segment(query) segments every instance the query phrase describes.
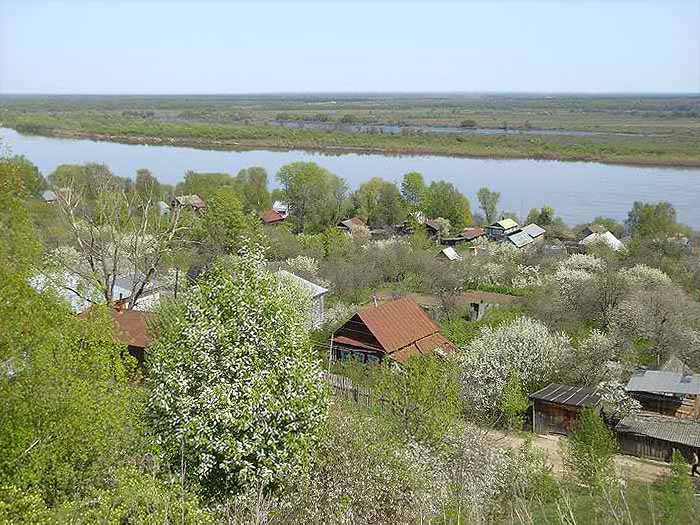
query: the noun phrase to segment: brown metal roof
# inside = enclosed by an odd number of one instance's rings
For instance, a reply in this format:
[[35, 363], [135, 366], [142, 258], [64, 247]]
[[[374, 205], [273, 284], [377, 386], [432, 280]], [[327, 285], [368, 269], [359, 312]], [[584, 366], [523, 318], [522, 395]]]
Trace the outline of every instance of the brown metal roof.
[[152, 316], [151, 313], [135, 310], [112, 309], [112, 317], [117, 328], [115, 333], [121, 342], [133, 347], [145, 348], [150, 344], [151, 340], [147, 325], [148, 321]]
[[439, 332], [439, 328], [412, 298], [403, 298], [388, 302], [382, 305], [361, 310], [358, 314], [360, 318], [380, 343], [387, 353], [392, 353], [414, 342]]
[[530, 400], [535, 400], [562, 405], [581, 407], [593, 407], [598, 405], [600, 401], [600, 397], [594, 388], [573, 386], [557, 384], [553, 383], [529, 396]]
[[352, 226], [366, 226], [365, 222], [361, 219], [358, 217], [354, 217], [349, 219], [344, 220], [339, 223], [339, 226], [343, 226], [349, 230], [350, 230]]
[[264, 224], [272, 224], [283, 221], [285, 218], [284, 216], [275, 210], [270, 209], [261, 213], [260, 216], [261, 219]]
[[[129, 346], [144, 348], [150, 344], [152, 339], [148, 331], [147, 322], [152, 318], [153, 314], [148, 312], [130, 309], [117, 308], [110, 309], [111, 316], [115, 325], [115, 335], [119, 341]], [[91, 315], [92, 307], [78, 315], [79, 318], [86, 319]]]
[[482, 236], [485, 234], [484, 229], [479, 227], [470, 227], [463, 230], [462, 236], [469, 241], [473, 240]]

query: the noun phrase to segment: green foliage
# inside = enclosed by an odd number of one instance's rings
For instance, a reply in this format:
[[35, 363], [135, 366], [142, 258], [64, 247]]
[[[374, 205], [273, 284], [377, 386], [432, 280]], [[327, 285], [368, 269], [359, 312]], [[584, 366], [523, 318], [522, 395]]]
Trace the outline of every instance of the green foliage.
[[394, 183], [385, 181], [379, 177], [375, 177], [361, 185], [355, 197], [359, 205], [359, 214], [367, 219], [368, 226], [377, 227], [381, 227], [390, 226], [398, 224], [403, 220], [404, 214], [402, 198], [398, 188]]
[[523, 413], [527, 410], [529, 403], [526, 393], [516, 372], [512, 372], [501, 394], [500, 409], [504, 417], [504, 426], [508, 429], [521, 429], [523, 422]]
[[[10, 380], [4, 373], [0, 385], [0, 447], [4, 452], [0, 460], [0, 484], [35, 491], [49, 506], [85, 494], [89, 488], [109, 482], [111, 467], [139, 450], [141, 437], [140, 421], [141, 391], [130, 386], [134, 364], [112, 337], [112, 326], [104, 311], [95, 310], [87, 320], [77, 320], [47, 298], [35, 296], [32, 290], [24, 289], [24, 302], [13, 306], [32, 310], [31, 317], [19, 325], [24, 333], [15, 340], [20, 346], [14, 349], [14, 357], [6, 362], [13, 374]], [[2, 318], [0, 329], [5, 338], [16, 332], [19, 326], [4, 324], [15, 319]]]
[[460, 391], [457, 366], [452, 360], [431, 356], [413, 356], [401, 368], [389, 365], [375, 366], [371, 371], [373, 392], [386, 418], [391, 421], [397, 432], [407, 440], [415, 440], [436, 443], [453, 428], [461, 412]]
[[675, 450], [673, 452], [670, 476], [665, 480], [661, 487], [661, 504], [663, 515], [663, 522], [672, 525], [681, 525], [686, 523], [690, 523], [697, 517], [697, 513], [700, 509], [696, 501], [694, 486], [689, 475], [689, 467], [683, 455], [679, 451]]
[[487, 326], [493, 328], [495, 328], [503, 324], [508, 324], [523, 315], [524, 311], [522, 307], [503, 307], [489, 309], [479, 321], [472, 322], [459, 318], [448, 319], [441, 323], [442, 333], [451, 341], [459, 347], [464, 347], [479, 335], [482, 329]]
[[602, 216], [598, 216], [593, 220], [592, 224], [596, 224], [600, 225], [604, 227], [619, 239], [621, 239], [624, 235], [624, 225], [612, 218]]
[[68, 164], [60, 165], [47, 177], [53, 187], [59, 190], [65, 188], [71, 188], [85, 197], [90, 202], [94, 201], [97, 197], [100, 189], [108, 185], [113, 187], [115, 191], [126, 191], [131, 185], [130, 179], [114, 176], [109, 167], [103, 164], [91, 163], [87, 163], [83, 165], [76, 165]]
[[265, 169], [261, 167], [252, 167], [240, 170], [235, 179], [235, 186], [240, 195], [245, 207], [247, 211], [253, 211], [260, 212], [271, 208], [272, 204], [271, 194], [268, 190], [268, 176]]
[[579, 483], [595, 491], [601, 491], [611, 487], [615, 482], [615, 474], [613, 458], [617, 450], [616, 442], [613, 434], [608, 428], [598, 412], [592, 408], [587, 408], [581, 411], [574, 425], [573, 430], [564, 449], [564, 463], [569, 475]]
[[260, 222], [256, 216], [250, 214], [246, 214], [235, 190], [231, 187], [225, 186], [211, 191], [208, 196], [206, 210], [198, 217], [193, 218], [194, 229], [193, 236], [200, 244], [200, 250], [209, 260], [215, 256], [232, 252], [242, 244], [243, 239], [260, 240], [262, 236]]
[[660, 237], [669, 236], [678, 232], [678, 226], [676, 222], [676, 212], [673, 206], [669, 202], [646, 203], [635, 201], [632, 209], [629, 213], [626, 225], [632, 235], [636, 237]]
[[164, 481], [155, 475], [143, 472], [132, 466], [119, 467], [115, 475], [114, 486], [94, 490], [86, 499], [65, 505], [54, 513], [59, 521], [82, 524], [98, 523], [111, 525], [134, 524], [154, 525], [169, 524], [187, 525], [212, 524], [217, 523], [213, 515], [201, 508], [198, 499], [193, 493], [184, 491], [182, 486], [173, 480]]
[[14, 179], [15, 193], [19, 196], [25, 197], [29, 196], [38, 198], [46, 187], [46, 182], [36, 166], [24, 156], [0, 157], [0, 178], [4, 183], [8, 183], [10, 178]]
[[497, 214], [497, 207], [500, 196], [500, 192], [492, 192], [486, 187], [481, 187], [477, 193], [477, 198], [479, 202], [480, 208], [483, 212], [487, 224], [491, 224], [496, 220]]
[[157, 201], [164, 198], [161, 186], [156, 177], [147, 169], [137, 169], [136, 177], [133, 188], [133, 191], [139, 195], [143, 201], [150, 199]]
[[175, 191], [179, 195], [190, 195], [194, 194], [199, 195], [206, 203], [212, 193], [226, 186], [231, 187], [235, 187], [235, 182], [233, 177], [226, 173], [199, 173], [192, 171], [187, 171], [183, 181], [177, 184]]
[[467, 225], [471, 223], [471, 218], [470, 205], [468, 199], [457, 190], [453, 184], [443, 181], [437, 181], [430, 184], [426, 191], [423, 206], [423, 212], [430, 218], [442, 217], [450, 221], [452, 228], [456, 230], [461, 230]]
[[256, 487], [273, 487], [305, 465], [313, 446], [317, 443], [318, 430], [326, 415], [325, 389], [320, 381], [319, 370], [310, 350], [305, 315], [308, 306], [305, 294], [280, 283], [276, 276], [266, 271], [260, 253], [254, 252], [220, 261], [186, 295], [183, 302], [162, 311], [157, 340], [149, 348], [147, 359], [150, 421], [165, 460], [177, 471], [184, 462], [187, 479], [199, 485], [207, 495], [223, 498]]
[[281, 167], [276, 177], [282, 186], [283, 200], [290, 206], [290, 219], [297, 232], [307, 232], [311, 233], [323, 231], [327, 227], [335, 225], [340, 218], [347, 191], [344, 180], [334, 175], [327, 170], [314, 163], [296, 162]]
[[409, 172], [404, 175], [401, 185], [401, 194], [408, 208], [413, 211], [420, 210], [423, 204], [423, 199], [427, 190], [422, 173], [416, 172]]
[[525, 222], [528, 224], [534, 223], [539, 225], [545, 227], [549, 226], [554, 223], [555, 219], [554, 213], [555, 213], [553, 208], [549, 206], [544, 206], [540, 209], [534, 208], [530, 210]]

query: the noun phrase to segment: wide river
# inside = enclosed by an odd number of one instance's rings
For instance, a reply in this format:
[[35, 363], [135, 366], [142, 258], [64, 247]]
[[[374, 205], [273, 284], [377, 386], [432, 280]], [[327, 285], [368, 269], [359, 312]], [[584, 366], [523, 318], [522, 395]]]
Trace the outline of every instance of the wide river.
[[27, 156], [46, 176], [60, 164], [95, 162], [107, 164], [116, 175], [133, 177], [138, 168], [147, 168], [163, 182], [176, 183], [181, 180], [187, 170], [235, 173], [244, 167], [261, 166], [267, 170], [274, 184], [274, 175], [282, 165], [295, 161], [316, 162], [346, 180], [351, 188], [356, 188], [363, 182], [375, 176], [398, 182], [407, 171], [420, 171], [428, 181], [449, 180], [469, 197], [475, 211], [477, 190], [484, 185], [501, 193], [500, 208], [525, 216], [530, 208], [551, 205], [566, 222], [572, 225], [591, 221], [597, 215], [609, 216], [619, 220], [625, 219], [634, 201], [668, 201], [676, 207], [679, 221], [697, 228], [700, 224], [700, 169], [647, 168], [591, 163], [526, 160], [497, 160], [428, 156], [386, 156], [375, 154], [350, 154], [334, 155], [301, 151], [214, 151], [180, 147], [135, 145], [23, 135], [6, 128], [0, 128], [0, 149], [9, 149], [11, 153]]

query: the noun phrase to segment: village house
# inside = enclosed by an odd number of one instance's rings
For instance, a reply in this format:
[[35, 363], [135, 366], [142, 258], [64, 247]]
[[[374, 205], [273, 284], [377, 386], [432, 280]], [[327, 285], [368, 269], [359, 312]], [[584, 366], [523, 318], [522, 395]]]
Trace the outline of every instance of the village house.
[[642, 370], [633, 374], [626, 386], [627, 393], [641, 404], [644, 410], [655, 412], [659, 414], [681, 418], [691, 418], [700, 419], [700, 375], [689, 375], [669, 370]]
[[546, 230], [535, 223], [531, 223], [523, 227], [521, 231], [529, 235], [534, 241], [543, 240]]
[[309, 324], [309, 328], [313, 330], [319, 329], [323, 325], [325, 314], [325, 296], [329, 290], [285, 270], [280, 270], [276, 273], [282, 281], [289, 281], [293, 282], [304, 290], [308, 292], [311, 300], [311, 309], [308, 314]]
[[532, 410], [532, 418], [533, 432], [540, 434], [552, 433], [568, 435], [572, 431], [572, 426], [583, 409], [588, 408], [598, 409], [601, 399], [594, 388], [563, 385], [554, 383], [528, 396], [533, 403]]
[[468, 227], [463, 230], [462, 236], [467, 242], [471, 242], [477, 239], [485, 236], [485, 230], [480, 227]]
[[50, 190], [45, 190], [47, 191], [42, 192], [41, 196], [45, 203], [55, 203], [58, 199], [56, 193]]
[[264, 225], [271, 225], [278, 224], [286, 220], [286, 215], [284, 215], [279, 212], [272, 209], [270, 209], [260, 213], [260, 219]]
[[337, 226], [340, 230], [346, 234], [351, 236], [354, 228], [361, 227], [367, 227], [366, 223], [358, 217], [354, 217], [352, 218], [343, 220], [338, 223]]
[[171, 209], [177, 208], [188, 209], [199, 212], [205, 209], [206, 207], [205, 203], [199, 195], [194, 194], [192, 195], [183, 195], [174, 197], [171, 202]]
[[581, 237], [578, 243], [584, 249], [597, 245], [606, 245], [614, 251], [618, 251], [623, 247], [623, 243], [603, 226], [598, 224], [593, 224], [585, 227], [581, 232]]
[[273, 210], [281, 215], [286, 219], [289, 213], [289, 206], [285, 203], [281, 201], [275, 201], [272, 206], [272, 210]]
[[366, 308], [357, 313], [334, 333], [332, 340], [333, 358], [338, 359], [355, 359], [365, 363], [376, 363], [389, 359], [395, 362], [404, 363], [411, 357], [421, 355], [446, 355], [456, 351], [456, 346], [442, 335], [438, 326], [421, 308], [412, 298], [406, 297], [379, 305]]
[[524, 248], [534, 242], [534, 239], [524, 231], [515, 231], [517, 232], [507, 235], [506, 240], [509, 244], [511, 244], [517, 248]]
[[519, 227], [515, 221], [509, 218], [504, 218], [485, 227], [485, 232], [489, 240], [496, 241], [502, 240], [507, 236], [517, 231]]
[[423, 223], [427, 233], [428, 237], [433, 238], [439, 238], [441, 234], [441, 229], [440, 224], [437, 220], [429, 219], [425, 219], [424, 223]]

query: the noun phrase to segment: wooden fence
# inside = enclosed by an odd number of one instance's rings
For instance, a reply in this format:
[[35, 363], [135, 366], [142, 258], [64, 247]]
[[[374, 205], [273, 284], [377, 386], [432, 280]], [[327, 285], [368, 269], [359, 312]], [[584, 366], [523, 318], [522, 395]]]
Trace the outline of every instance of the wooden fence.
[[371, 407], [373, 403], [372, 389], [354, 384], [350, 378], [330, 373], [324, 371], [322, 374], [323, 379], [331, 388], [334, 395], [366, 407]]

